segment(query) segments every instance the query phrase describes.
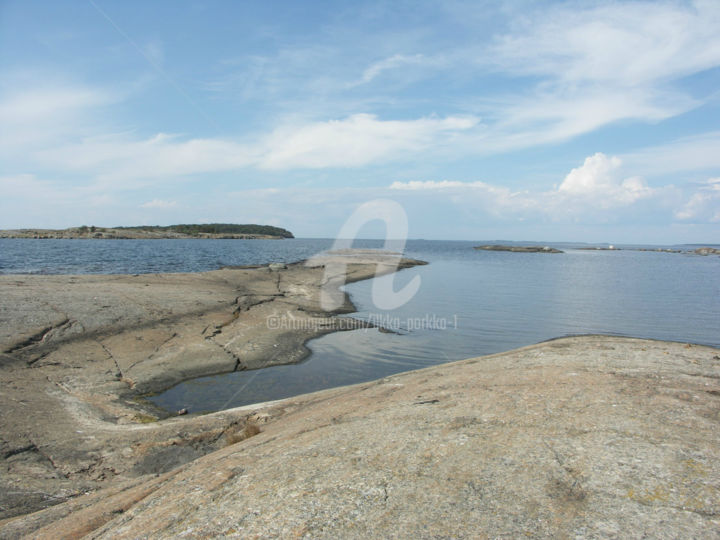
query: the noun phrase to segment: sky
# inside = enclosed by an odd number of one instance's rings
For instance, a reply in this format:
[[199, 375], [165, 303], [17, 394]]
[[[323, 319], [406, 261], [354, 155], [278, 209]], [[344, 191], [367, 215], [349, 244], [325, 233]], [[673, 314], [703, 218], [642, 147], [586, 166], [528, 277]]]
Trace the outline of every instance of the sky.
[[[677, 243], [720, 243], [720, 1], [625, 2], [341, 1], [152, 1], [71, 0], [67, 1], [0, 0], [0, 228], [44, 228], [220, 222], [270, 224], [287, 228], [299, 237], [334, 237], [359, 205], [378, 199], [396, 201], [407, 215], [410, 238], [672, 244]], [[361, 237], [383, 237], [383, 224], [374, 221], [361, 230]]]

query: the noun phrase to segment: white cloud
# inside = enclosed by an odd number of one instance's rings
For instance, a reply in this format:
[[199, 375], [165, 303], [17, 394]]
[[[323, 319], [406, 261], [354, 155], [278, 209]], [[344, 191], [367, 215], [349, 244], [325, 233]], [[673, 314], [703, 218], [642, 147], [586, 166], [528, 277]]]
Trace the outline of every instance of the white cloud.
[[50, 117], [63, 117], [76, 111], [107, 103], [108, 96], [96, 90], [85, 88], [57, 88], [55, 89], [35, 89], [15, 93], [8, 96], [4, 96], [0, 102], [0, 121], [4, 124], [23, 123], [44, 120]]
[[271, 169], [299, 168], [355, 167], [382, 161], [401, 159], [411, 154], [449, 144], [456, 134], [471, 129], [480, 121], [473, 117], [452, 117], [440, 118], [428, 117], [411, 120], [380, 120], [377, 116], [368, 114], [356, 114], [344, 119], [276, 129], [265, 141], [263, 155], [259, 162], [259, 167]]
[[101, 89], [68, 85], [46, 86], [31, 86], [0, 95], [0, 153], [10, 156], [21, 154], [29, 149], [44, 145], [53, 144], [57, 141], [80, 133], [90, 121], [92, 112], [117, 100], [117, 96]]
[[709, 221], [715, 223], [720, 222], [720, 178], [712, 178], [699, 188], [684, 205], [675, 212], [675, 217], [680, 220], [687, 221]]
[[443, 192], [462, 205], [472, 204], [479, 210], [502, 218], [525, 219], [550, 219], [554, 221], [562, 221], [568, 219], [604, 219], [614, 212], [632, 208], [642, 200], [654, 200], [658, 208], [665, 207], [667, 190], [674, 190], [673, 186], [650, 188], [644, 179], [639, 177], [622, 177], [622, 161], [617, 156], [609, 157], [599, 152], [586, 158], [582, 165], [571, 170], [557, 188], [544, 191], [512, 190], [507, 187], [479, 181], [471, 182], [449, 181], [423, 181], [393, 182], [388, 189], [397, 192], [413, 192], [434, 196]]
[[397, 181], [392, 183], [389, 187], [390, 189], [410, 191], [429, 190], [443, 190], [457, 188], [467, 189], [478, 188], [486, 188], [491, 187], [487, 184], [479, 181], [473, 182], [466, 182], [442, 180], [444, 181], [415, 181], [401, 182]]
[[240, 169], [248, 167], [277, 170], [300, 168], [318, 169], [336, 167], [356, 167], [386, 161], [402, 160], [423, 151], [435, 151], [450, 145], [458, 134], [474, 127], [479, 120], [471, 117], [422, 118], [402, 121], [382, 120], [373, 115], [359, 114], [344, 119], [280, 127], [254, 144], [246, 144], [220, 139], [192, 139], [184, 141], [175, 135], [159, 134], [146, 140], [135, 140], [122, 136], [94, 138], [39, 153], [38, 157], [46, 162], [65, 169], [101, 174], [103, 178], [148, 178], [164, 176], [179, 176]]
[[493, 48], [493, 59], [500, 69], [526, 74], [546, 75], [569, 83], [588, 82], [632, 87], [698, 72], [717, 66], [720, 62], [720, 6], [716, 1], [696, 1], [690, 5], [671, 2], [608, 3], [579, 9], [574, 4], [565, 4], [552, 8], [543, 7], [543, 15], [527, 19], [510, 34], [499, 40]]
[[507, 100], [496, 105], [496, 114], [500, 114], [498, 121], [492, 125], [486, 136], [487, 140], [483, 146], [486, 153], [530, 147], [551, 142], [563, 141], [618, 121], [630, 119], [645, 121], [658, 121], [677, 115], [695, 106], [697, 102], [685, 96], [659, 92], [653, 89], [592, 89], [573, 87], [548, 90], [544, 89], [529, 97], [515, 97], [512, 102]]
[[577, 194], [594, 193], [601, 188], [614, 184], [614, 174], [621, 164], [620, 158], [614, 157], [609, 158], [601, 153], [598, 153], [585, 159], [584, 164], [580, 167], [572, 169], [559, 187], [559, 191], [563, 191]]
[[152, 200], [144, 203], [139, 206], [142, 208], [161, 209], [165, 209], [172, 208], [177, 206], [177, 201], [173, 201], [157, 199]]
[[518, 19], [513, 27], [475, 58], [474, 64], [481, 69], [490, 68], [509, 77], [531, 77], [537, 81], [533, 86], [523, 85], [523, 92], [490, 102], [487, 115], [496, 118], [489, 147], [498, 151], [563, 140], [627, 119], [655, 122], [687, 112], [705, 102], [706, 96], [693, 95], [673, 84], [682, 77], [720, 66], [720, 3], [699, 1], [689, 5], [666, 2], [609, 3], [587, 7], [564, 3]]
[[572, 169], [558, 188], [558, 193], [593, 198], [598, 205], [605, 207], [620, 204], [631, 204], [640, 199], [653, 196], [654, 190], [646, 185], [645, 180], [639, 177], [633, 177], [621, 179], [619, 173], [622, 162], [619, 157], [608, 157], [602, 153], [597, 153], [586, 158], [582, 166]]
[[372, 81], [384, 72], [390, 70], [409, 65], [417, 65], [430, 62], [428, 58], [421, 54], [409, 55], [397, 54], [372, 64], [365, 69], [360, 80], [350, 84], [349, 86], [355, 86], [368, 83]]
[[133, 179], [181, 176], [238, 169], [252, 165], [256, 160], [251, 154], [251, 149], [235, 142], [218, 139], [200, 139], [180, 140], [179, 136], [160, 133], [148, 139], [136, 140], [123, 135], [89, 138], [75, 144], [67, 145], [38, 153], [38, 158], [44, 162], [63, 169], [73, 171], [83, 171], [105, 180], [121, 179], [126, 182]]

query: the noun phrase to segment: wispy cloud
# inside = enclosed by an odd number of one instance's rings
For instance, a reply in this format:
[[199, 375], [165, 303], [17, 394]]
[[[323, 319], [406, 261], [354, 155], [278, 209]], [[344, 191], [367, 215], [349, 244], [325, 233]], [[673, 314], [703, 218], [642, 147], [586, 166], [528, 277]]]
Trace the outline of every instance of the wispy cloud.
[[25, 86], [19, 82], [18, 86], [0, 94], [0, 154], [9, 154], [21, 152], [42, 145], [54, 144], [61, 139], [78, 135], [91, 120], [91, 113], [102, 107], [117, 102], [121, 97], [113, 92], [87, 86], [47, 83], [43, 85], [31, 84]]
[[4, 96], [0, 102], [0, 121], [4, 124], [20, 124], [53, 119], [62, 118], [81, 110], [108, 103], [110, 100], [108, 95], [98, 90], [80, 87], [67, 87], [63, 88], [49, 87], [44, 89], [32, 88]]
[[[707, 132], [717, 116], [717, 77], [720, 69], [720, 5], [716, 1], [538, 2], [480, 6], [475, 2], [420, 3], [412, 6], [370, 1], [328, 12], [312, 4], [304, 7], [307, 17], [234, 7], [204, 11], [198, 28], [212, 28], [218, 35], [193, 43], [193, 54], [183, 54], [182, 26], [198, 13], [180, 5], [174, 14], [179, 24], [157, 29], [138, 23], [132, 10], [120, 3], [107, 12], [95, 1], [55, 12], [58, 20], [36, 21], [47, 35], [62, 25], [73, 37], [45, 46], [59, 49], [50, 59], [28, 45], [23, 26], [30, 12], [20, 7], [3, 37], [12, 58], [0, 75], [0, 170], [4, 208], [23, 205], [48, 214], [80, 215], [86, 209], [118, 207], [113, 221], [143, 220], [154, 207], [166, 218], [185, 219], [184, 212], [217, 220], [241, 207], [257, 220], [290, 206], [298, 224], [312, 219], [315, 235], [367, 198], [392, 195], [411, 207], [417, 220], [462, 221], [471, 229], [483, 216], [499, 223], [539, 223], [634, 222], [652, 214], [664, 223], [717, 224], [717, 184], [706, 181], [720, 172], [720, 132]], [[241, 191], [249, 204], [230, 205], [225, 193], [249, 185], [281, 189]], [[106, 32], [87, 27], [87, 10]], [[196, 188], [200, 181], [219, 190], [210, 195]], [[240, 14], [238, 25], [226, 24], [229, 12]], [[320, 200], [327, 214], [315, 215]], [[653, 147], [644, 141], [650, 131], [651, 123]], [[26, 211], [11, 214], [24, 221]]]
[[675, 212], [675, 217], [680, 220], [698, 222], [711, 222], [716, 223], [720, 222], [720, 178], [711, 178], [698, 189], [685, 204]]
[[472, 117], [421, 118], [414, 120], [381, 120], [377, 116], [368, 114], [356, 114], [345, 119], [314, 123], [297, 127], [280, 128], [270, 135], [264, 145], [266, 150], [259, 164], [262, 168], [278, 169], [299, 167], [305, 168], [350, 167], [366, 165], [381, 161], [405, 159], [410, 155], [430, 149], [434, 146], [450, 143], [454, 135], [475, 127], [480, 120]]
[[67, 145], [39, 153], [39, 158], [65, 170], [74, 170], [120, 178], [147, 178], [235, 170], [251, 167], [274, 170], [339, 168], [356, 167], [386, 161], [400, 161], [422, 152], [437, 149], [451, 144], [455, 136], [474, 127], [479, 120], [471, 117], [422, 118], [402, 121], [382, 120], [373, 115], [359, 114], [343, 119], [283, 126], [262, 137], [256, 143], [243, 143], [220, 139], [200, 139], [182, 140], [177, 136], [162, 134], [143, 140], [135, 140], [124, 137], [107, 137], [87, 139], [77, 144]]
[[173, 208], [177, 206], [177, 201], [166, 200], [158, 199], [154, 199], [144, 203], [140, 205], [141, 208], [150, 209], [164, 209]]
[[553, 7], [542, 6], [543, 15], [521, 19], [511, 33], [501, 36], [491, 49], [491, 58], [498, 69], [523, 75], [537, 75], [551, 78], [563, 84], [596, 83], [633, 87], [680, 77], [720, 65], [720, 6], [711, 0], [701, 0], [689, 4], [673, 2], [653, 2], [609, 3], [578, 7], [572, 4], [560, 4]]
[[389, 187], [389, 189], [408, 191], [435, 190], [446, 190], [456, 188], [471, 189], [475, 188], [484, 189], [491, 187], [489, 184], [479, 181], [472, 182], [452, 181], [447, 180], [437, 181], [428, 180], [430, 181], [411, 181], [403, 182], [397, 181], [392, 183]]
[[672, 2], [611, 3], [592, 6], [561, 4], [519, 19], [511, 31], [496, 38], [474, 63], [478, 70], [489, 67], [509, 77], [534, 78], [537, 82], [522, 92], [493, 102], [493, 112], [498, 121], [494, 127], [502, 136], [500, 146], [529, 145], [529, 139], [541, 142], [557, 141], [585, 133], [615, 122], [629, 119], [654, 122], [678, 115], [702, 104], [708, 96], [693, 96], [673, 84], [682, 77], [720, 66], [720, 4], [701, 1], [688, 6]]
[[349, 84], [350, 88], [356, 86], [369, 83], [386, 71], [391, 70], [405, 66], [419, 65], [432, 63], [429, 58], [421, 54], [408, 55], [400, 54], [399, 53], [374, 63], [369, 66], [364, 70], [360, 79]]

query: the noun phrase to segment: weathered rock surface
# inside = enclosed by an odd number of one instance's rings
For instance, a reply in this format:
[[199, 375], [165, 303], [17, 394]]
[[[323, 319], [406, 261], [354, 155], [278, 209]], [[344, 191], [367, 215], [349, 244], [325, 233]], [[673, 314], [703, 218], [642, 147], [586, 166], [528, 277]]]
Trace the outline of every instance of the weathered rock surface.
[[720, 532], [720, 350], [700, 346], [614, 337], [589, 336], [562, 339], [496, 355], [447, 364], [376, 381], [202, 417], [208, 424], [225, 414], [252, 415], [262, 432], [159, 476], [144, 477], [0, 524], [0, 537], [11, 538], [25, 534], [40, 538], [80, 537], [99, 538], [237, 537], [402, 538], [535, 537], [712, 538]]
[[492, 244], [490, 245], [477, 246], [473, 249], [488, 251], [501, 251], [527, 253], [563, 253], [563, 251], [547, 246], [512, 246], [506, 245]]
[[[361, 327], [363, 322], [334, 315], [355, 310], [343, 293], [340, 306], [332, 312], [323, 311], [319, 297], [323, 283], [340, 284], [339, 276], [326, 273], [326, 265], [344, 261], [349, 282], [393, 271], [395, 259], [364, 252], [363, 260], [347, 256], [320, 257], [309, 263], [274, 267], [229, 269], [195, 274], [48, 276], [26, 275], [0, 275], [0, 412], [0, 519], [37, 510], [100, 487], [166, 471], [217, 449], [245, 425], [247, 412], [200, 418], [190, 415], [158, 422], [167, 415], [140, 398], [144, 393], [160, 391], [186, 379], [211, 374], [297, 362], [306, 356], [305, 341], [329, 332]], [[401, 260], [400, 269], [420, 262]]]

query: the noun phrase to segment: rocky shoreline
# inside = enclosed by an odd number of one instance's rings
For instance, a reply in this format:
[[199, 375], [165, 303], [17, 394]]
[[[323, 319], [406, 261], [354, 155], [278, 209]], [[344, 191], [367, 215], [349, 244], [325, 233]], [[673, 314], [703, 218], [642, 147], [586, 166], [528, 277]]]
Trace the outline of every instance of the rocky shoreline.
[[[114, 441], [130, 459], [158, 443], [138, 438], [137, 432], [165, 429], [167, 455], [189, 446], [185, 436], [201, 423], [205, 431], [196, 431], [196, 445], [221, 440], [214, 452], [168, 470], [115, 479], [105, 489], [78, 495], [40, 512], [0, 522], [0, 538], [60, 538], [274, 537], [351, 538], [388, 537], [422, 538], [469, 537], [715, 537], [720, 526], [720, 349], [687, 344], [604, 336], [584, 336], [555, 340], [505, 353], [446, 364], [366, 383], [189, 419], [175, 418], [159, 422], [159, 426], [117, 425], [98, 418], [84, 429], [95, 436], [115, 430], [121, 437]], [[48, 459], [57, 459], [51, 448], [40, 447]], [[226, 425], [236, 426], [228, 436]]]
[[84, 226], [64, 229], [26, 229], [0, 230], [0, 238], [33, 239], [143, 239], [272, 239], [281, 239], [291, 237], [271, 234], [234, 233], [228, 232], [221, 233], [205, 232], [196, 232], [190, 233], [177, 231], [169, 227], [163, 228], [149, 228], [129, 227], [113, 228]]
[[243, 433], [248, 413], [230, 412], [212, 416], [171, 418], [142, 398], [149, 393], [161, 391], [185, 380], [206, 375], [299, 362], [309, 353], [304, 343], [326, 333], [366, 326], [362, 321], [339, 315], [356, 310], [345, 293], [340, 306], [328, 313], [322, 309], [320, 295], [324, 283], [341, 285], [340, 277], [325, 272], [340, 260], [346, 267], [348, 283], [394, 271], [398, 261], [400, 270], [423, 262], [370, 252], [327, 255], [303, 263], [233, 268], [190, 274], [97, 275], [0, 275], [0, 368], [2, 424], [0, 447], [4, 470], [0, 484], [0, 520], [55, 505], [89, 491], [132, 481], [144, 475], [161, 473], [213, 451]]

